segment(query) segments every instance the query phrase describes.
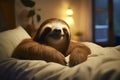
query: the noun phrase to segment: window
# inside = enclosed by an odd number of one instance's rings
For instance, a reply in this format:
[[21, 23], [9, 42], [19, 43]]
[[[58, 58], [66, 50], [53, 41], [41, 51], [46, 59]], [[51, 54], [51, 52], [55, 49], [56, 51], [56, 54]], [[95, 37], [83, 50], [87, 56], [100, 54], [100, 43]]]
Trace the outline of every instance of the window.
[[115, 43], [116, 45], [120, 45], [120, 8], [119, 10], [120, 6], [120, 0], [113, 0], [113, 12], [114, 20], [113, 18], [114, 22], [114, 25], [113, 23], [114, 29], [114, 33]]
[[94, 42], [104, 46], [108, 46], [113, 45], [113, 27], [112, 24], [113, 26], [112, 15], [112, 3], [111, 5], [112, 1], [113, 0], [93, 0], [93, 40]]

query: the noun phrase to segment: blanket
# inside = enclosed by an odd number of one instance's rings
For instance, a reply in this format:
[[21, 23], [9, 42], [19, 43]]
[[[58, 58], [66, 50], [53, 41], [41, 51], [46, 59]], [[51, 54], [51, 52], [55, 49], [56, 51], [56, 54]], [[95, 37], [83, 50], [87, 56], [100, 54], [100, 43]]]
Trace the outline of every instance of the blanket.
[[[84, 44], [88, 46], [91, 49], [92, 53], [93, 54], [89, 55], [87, 61], [84, 62], [73, 67], [64, 66], [56, 63], [52, 62], [47, 63], [47, 62], [40, 60], [20, 60], [12, 58], [5, 58], [0, 60], [0, 79], [3, 80], [120, 80], [120, 46], [112, 47], [102, 47], [93, 43], [88, 42], [84, 42]], [[69, 56], [67, 56], [66, 59], [69, 63]]]

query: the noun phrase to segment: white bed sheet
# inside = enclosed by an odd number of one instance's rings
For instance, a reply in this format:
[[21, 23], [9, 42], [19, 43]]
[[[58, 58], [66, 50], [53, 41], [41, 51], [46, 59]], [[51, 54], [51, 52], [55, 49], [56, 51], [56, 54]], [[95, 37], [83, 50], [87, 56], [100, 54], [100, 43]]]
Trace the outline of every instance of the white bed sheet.
[[93, 54], [89, 55], [88, 60], [76, 66], [72, 67], [64, 66], [56, 63], [50, 62], [48, 63], [44, 61], [40, 60], [18, 60], [13, 58], [9, 58], [1, 60], [0, 61], [0, 80], [120, 80], [120, 50], [119, 52], [120, 46], [112, 47], [108, 47], [104, 48], [97, 45], [93, 43], [87, 42], [83, 44], [87, 45], [91, 49], [92, 53]]

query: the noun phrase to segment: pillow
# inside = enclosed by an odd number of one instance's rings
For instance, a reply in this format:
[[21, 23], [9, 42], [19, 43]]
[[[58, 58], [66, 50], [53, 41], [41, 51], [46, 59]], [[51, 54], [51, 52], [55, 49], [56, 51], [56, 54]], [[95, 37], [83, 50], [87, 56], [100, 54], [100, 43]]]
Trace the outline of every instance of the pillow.
[[90, 48], [91, 52], [92, 53], [88, 56], [92, 56], [95, 55], [93, 56], [97, 55], [101, 55], [104, 49], [103, 47], [99, 45], [92, 42], [81, 42]]
[[11, 30], [3, 31], [5, 32], [0, 32], [0, 59], [11, 57], [12, 53], [15, 48], [23, 39], [27, 38], [31, 38], [25, 30], [20, 26], [19, 26], [16, 28]]

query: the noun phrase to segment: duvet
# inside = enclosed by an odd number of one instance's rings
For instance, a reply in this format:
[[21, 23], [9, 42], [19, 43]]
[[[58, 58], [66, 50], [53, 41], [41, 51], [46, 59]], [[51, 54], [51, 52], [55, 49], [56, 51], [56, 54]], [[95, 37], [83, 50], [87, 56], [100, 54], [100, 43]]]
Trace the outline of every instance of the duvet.
[[[22, 38], [18, 38], [15, 40], [13, 36], [14, 35], [11, 35], [13, 40], [9, 39], [9, 41], [5, 41], [6, 39], [7, 37], [2, 36], [0, 32], [0, 41], [1, 39], [0, 46], [0, 80], [120, 80], [120, 45], [113, 47], [102, 47], [94, 43], [90, 42], [82, 42], [91, 49], [92, 54], [89, 55], [87, 60], [84, 62], [73, 67], [64, 66], [53, 62], [50, 62], [48, 63], [42, 60], [20, 60], [13, 58], [10, 57], [12, 52], [11, 50], [13, 50], [20, 41], [18, 40], [22, 40]], [[25, 31], [20, 27], [16, 29], [13, 29], [17, 31], [15, 32], [21, 32], [23, 33], [19, 35], [17, 33], [17, 37], [22, 37], [24, 36], [24, 38], [29, 37]], [[8, 47], [8, 45], [6, 46], [2, 44], [4, 43], [2, 42], [9, 44], [10, 46], [10, 44], [12, 45], [9, 51], [6, 51]], [[67, 56], [66, 59], [67, 62], [69, 62], [69, 56]], [[14, 31], [12, 32], [9, 33], [14, 33]], [[24, 32], [24, 35], [22, 35], [23, 34]], [[26, 37], [25, 35], [26, 34]], [[5, 37], [5, 40], [4, 39]], [[3, 42], [2, 41], [3, 39]]]
[[[88, 60], [78, 65], [73, 67], [63, 66], [59, 64], [50, 62], [48, 63], [44, 61], [40, 60], [18, 60], [13, 58], [9, 58], [1, 60], [0, 61], [0, 79], [3, 80], [120, 80], [120, 46], [112, 47], [103, 48], [96, 45], [92, 43], [84, 43], [87, 45], [90, 47], [91, 47], [92, 53], [93, 54], [89, 55]], [[66, 57], [66, 60], [68, 60], [69, 57]]]

